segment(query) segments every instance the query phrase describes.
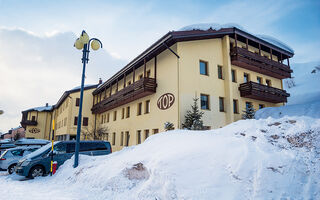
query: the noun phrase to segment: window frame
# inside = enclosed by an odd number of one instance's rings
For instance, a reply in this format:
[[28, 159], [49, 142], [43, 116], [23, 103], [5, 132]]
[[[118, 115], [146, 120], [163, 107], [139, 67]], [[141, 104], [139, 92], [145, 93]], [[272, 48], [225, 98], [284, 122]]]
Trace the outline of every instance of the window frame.
[[239, 114], [239, 103], [237, 99], [233, 99], [233, 113], [235, 114]]
[[236, 72], [236, 70], [235, 69], [231, 69], [231, 78], [232, 82], [237, 83]]
[[[206, 94], [201, 93], [200, 96], [200, 106], [201, 110], [210, 110], [210, 96]], [[207, 99], [207, 107], [205, 108], [202, 107], [202, 96], [206, 97]]]
[[[209, 76], [209, 71], [208, 62], [203, 60], [199, 60], [199, 71], [200, 75]], [[201, 63], [204, 63], [205, 67], [205, 73], [201, 73], [201, 68], [202, 70], [201, 65]]]
[[[246, 83], [250, 82], [250, 74], [245, 72], [244, 72], [243, 79], [244, 77], [244, 83]], [[248, 80], [245, 80], [245, 76], [246, 78]], [[246, 75], [247, 75], [247, 76], [246, 77]]]
[[150, 100], [146, 100], [145, 103], [145, 114], [151, 113], [150, 112]]
[[224, 97], [219, 97], [219, 111], [221, 112], [225, 112], [225, 108]]
[[223, 66], [221, 65], [217, 65], [218, 75], [218, 79], [224, 80], [223, 75]]
[[87, 117], [83, 117], [82, 127], [83, 126], [88, 126], [89, 118]]
[[74, 106], [79, 107], [80, 103], [80, 98], [76, 98], [76, 105]]

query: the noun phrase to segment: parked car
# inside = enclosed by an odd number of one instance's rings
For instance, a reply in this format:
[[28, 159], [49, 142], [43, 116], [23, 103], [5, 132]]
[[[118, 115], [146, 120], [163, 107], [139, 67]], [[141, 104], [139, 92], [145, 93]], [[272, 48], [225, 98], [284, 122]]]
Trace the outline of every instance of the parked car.
[[3, 152], [0, 157], [0, 170], [7, 170], [9, 174], [12, 174], [14, 171], [14, 169], [18, 162], [22, 157], [27, 155], [36, 150], [40, 148], [40, 146], [33, 146], [29, 147], [21, 146], [22, 147], [17, 147], [8, 149]]
[[[34, 178], [38, 176], [42, 176], [47, 174], [50, 172], [51, 164], [51, 156], [53, 153], [53, 160], [57, 162], [57, 168], [59, 168], [65, 161], [69, 159], [74, 155], [75, 149], [75, 141], [58, 141], [54, 143], [54, 149], [52, 153], [51, 148], [52, 143], [46, 145], [34, 152], [21, 159], [18, 163], [16, 167], [16, 172], [18, 175], [25, 176], [30, 178]], [[106, 141], [80, 141], [80, 154], [95, 156], [104, 155], [110, 154], [112, 151], [110, 143]]]
[[49, 140], [39, 139], [29, 139], [23, 138], [21, 139], [20, 139], [14, 142], [15, 145], [18, 146], [33, 146], [31, 145], [43, 146], [51, 142]]
[[16, 147], [17, 146], [12, 143], [3, 143], [1, 144], [0, 145], [0, 155], [8, 149]]

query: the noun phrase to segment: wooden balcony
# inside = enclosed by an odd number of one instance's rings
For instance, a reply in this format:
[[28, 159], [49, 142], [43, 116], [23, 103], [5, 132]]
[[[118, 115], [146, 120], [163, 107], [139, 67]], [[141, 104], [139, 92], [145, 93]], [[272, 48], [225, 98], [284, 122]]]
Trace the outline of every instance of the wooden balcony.
[[273, 77], [281, 79], [288, 78], [292, 77], [291, 76], [292, 71], [289, 66], [286, 65], [270, 59], [260, 55], [256, 53], [251, 52], [244, 48], [237, 47], [233, 47], [230, 51], [231, 60], [231, 64], [234, 65], [250, 70], [263, 74]]
[[28, 125], [31, 126], [36, 126], [37, 125], [37, 121], [29, 120], [23, 120], [19, 123], [21, 123], [22, 127], [24, 127]]
[[287, 97], [291, 96], [284, 90], [283, 90], [277, 88], [271, 87], [250, 81], [250, 82], [240, 84], [239, 89], [241, 98], [242, 97], [249, 98], [268, 102], [275, 103], [287, 102]]
[[138, 99], [152, 94], [156, 92], [156, 90], [157, 84], [155, 79], [153, 78], [143, 78], [139, 80], [130, 85], [126, 86], [126, 87], [107, 98], [96, 104], [91, 109], [94, 114], [101, 113], [112, 109], [128, 103]]

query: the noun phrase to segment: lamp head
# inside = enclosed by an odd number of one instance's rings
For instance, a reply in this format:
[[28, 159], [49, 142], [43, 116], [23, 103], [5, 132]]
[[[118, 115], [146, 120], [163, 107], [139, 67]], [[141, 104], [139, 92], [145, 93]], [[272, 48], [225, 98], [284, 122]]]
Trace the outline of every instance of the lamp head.
[[89, 38], [88, 34], [84, 31], [83, 31], [80, 37], [80, 41], [84, 44], [87, 44], [89, 42]]
[[95, 39], [93, 39], [91, 43], [91, 48], [94, 50], [98, 50], [100, 47], [100, 43]]
[[75, 42], [74, 46], [79, 50], [83, 49], [84, 45], [79, 38], [75, 41]]

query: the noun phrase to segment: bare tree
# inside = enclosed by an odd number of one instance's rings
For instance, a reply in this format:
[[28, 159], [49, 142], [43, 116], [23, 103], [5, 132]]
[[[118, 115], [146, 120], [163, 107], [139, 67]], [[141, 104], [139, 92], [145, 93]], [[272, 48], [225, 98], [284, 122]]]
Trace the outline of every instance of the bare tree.
[[99, 123], [95, 128], [94, 123], [91, 123], [89, 126], [83, 127], [81, 131], [85, 138], [85, 139], [90, 140], [108, 140], [109, 138], [109, 131], [108, 127], [102, 127]]

